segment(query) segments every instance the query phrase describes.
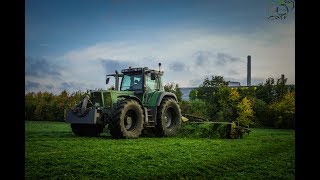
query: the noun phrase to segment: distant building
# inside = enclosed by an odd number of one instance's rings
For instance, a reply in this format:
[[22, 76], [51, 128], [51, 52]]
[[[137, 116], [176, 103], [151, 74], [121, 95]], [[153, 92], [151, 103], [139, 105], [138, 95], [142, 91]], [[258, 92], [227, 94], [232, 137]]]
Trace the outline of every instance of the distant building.
[[240, 82], [229, 81], [227, 82], [229, 87], [237, 87], [241, 86], [240, 83]]

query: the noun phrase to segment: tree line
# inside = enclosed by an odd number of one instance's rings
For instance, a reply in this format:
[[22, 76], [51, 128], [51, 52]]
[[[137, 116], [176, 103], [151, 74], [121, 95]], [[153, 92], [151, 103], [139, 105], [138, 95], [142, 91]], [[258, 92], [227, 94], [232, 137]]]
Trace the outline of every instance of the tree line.
[[224, 80], [222, 76], [212, 76], [211, 79], [206, 78], [199, 87], [192, 90], [189, 95], [190, 101], [181, 101], [180, 106], [183, 113], [190, 114], [206, 118], [212, 121], [219, 121], [236, 122], [243, 126], [265, 127], [276, 128], [295, 128], [295, 85], [287, 85], [287, 78], [281, 78], [277, 79], [269, 78], [263, 83], [258, 84], [258, 86], [242, 87], [227, 87], [228, 83]]
[[[257, 86], [247, 87], [227, 87], [228, 83], [224, 80], [222, 76], [212, 76], [211, 79], [206, 78], [198, 88], [192, 90], [189, 95], [191, 101], [186, 101], [182, 100], [182, 93], [178, 84], [172, 83], [165, 84], [165, 90], [176, 94], [183, 114], [189, 114], [205, 118], [211, 121], [219, 121], [236, 122], [243, 126], [267, 127], [276, 128], [294, 128], [295, 122], [295, 85], [287, 85], [287, 79], [280, 78], [278, 79], [269, 78], [263, 83]], [[66, 109], [70, 108], [79, 102], [86, 92], [79, 91], [70, 93], [65, 90], [57, 95], [47, 92], [30, 92], [25, 95], [25, 120], [48, 121], [64, 121], [65, 117]]]
[[79, 102], [86, 92], [79, 91], [72, 93], [70, 93], [65, 90], [58, 95], [55, 95], [51, 93], [47, 92], [30, 92], [25, 95], [25, 120], [46, 121], [64, 121], [65, 117], [66, 109], [73, 107], [77, 102]]

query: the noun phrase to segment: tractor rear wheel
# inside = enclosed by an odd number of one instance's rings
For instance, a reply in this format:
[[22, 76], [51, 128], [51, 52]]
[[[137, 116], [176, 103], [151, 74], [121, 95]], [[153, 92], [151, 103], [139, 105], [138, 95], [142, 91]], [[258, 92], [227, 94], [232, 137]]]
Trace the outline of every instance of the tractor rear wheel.
[[137, 101], [128, 99], [126, 100], [122, 100], [118, 102], [112, 114], [109, 126], [110, 133], [113, 137], [117, 139], [122, 138], [138, 138], [141, 134], [143, 128], [144, 118], [144, 114], [141, 106]]
[[103, 130], [103, 126], [102, 125], [94, 124], [71, 124], [71, 126], [73, 133], [77, 136], [86, 136], [93, 137], [100, 136]]
[[177, 134], [181, 126], [181, 112], [180, 108], [178, 104], [174, 99], [170, 98], [171, 99], [163, 99], [159, 107], [157, 117], [156, 134], [161, 137], [164, 136], [173, 136]]

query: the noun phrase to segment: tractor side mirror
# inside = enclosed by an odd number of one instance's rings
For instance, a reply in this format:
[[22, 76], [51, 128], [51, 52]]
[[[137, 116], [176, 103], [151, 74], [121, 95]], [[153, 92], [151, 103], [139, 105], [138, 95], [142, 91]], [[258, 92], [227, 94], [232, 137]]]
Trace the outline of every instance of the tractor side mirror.
[[106, 80], [106, 84], [108, 84], [109, 83], [109, 79], [111, 78], [107, 77]]
[[156, 75], [155, 72], [151, 72], [151, 80], [155, 80], [156, 79]]

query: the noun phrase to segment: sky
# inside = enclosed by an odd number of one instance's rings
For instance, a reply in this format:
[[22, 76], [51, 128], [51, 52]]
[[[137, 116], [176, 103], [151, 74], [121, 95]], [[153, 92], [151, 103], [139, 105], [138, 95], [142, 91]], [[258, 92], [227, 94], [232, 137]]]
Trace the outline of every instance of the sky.
[[277, 7], [282, 8], [281, 15], [284, 6], [280, 6], [281, 0], [228, 0], [222, 1], [210, 0], [79, 0], [61, 1], [25, 0], [25, 92], [34, 92], [45, 91], [57, 94], [64, 90], [69, 92], [99, 89], [106, 89], [115, 83], [111, 78], [109, 84], [105, 84], [106, 74], [110, 74], [128, 67], [148, 67], [152, 69], [158, 69], [158, 62], [162, 64], [161, 68], [164, 72], [163, 80], [165, 84], [170, 82], [178, 83], [180, 87], [198, 87], [206, 77], [217, 76], [223, 76], [226, 81], [237, 81], [242, 85], [246, 85], [247, 67], [247, 56], [251, 55], [251, 69], [252, 85], [265, 82], [268, 77], [280, 78], [283, 73], [290, 84], [295, 84], [295, 14], [293, 6], [288, 6], [286, 18], [270, 19]]

